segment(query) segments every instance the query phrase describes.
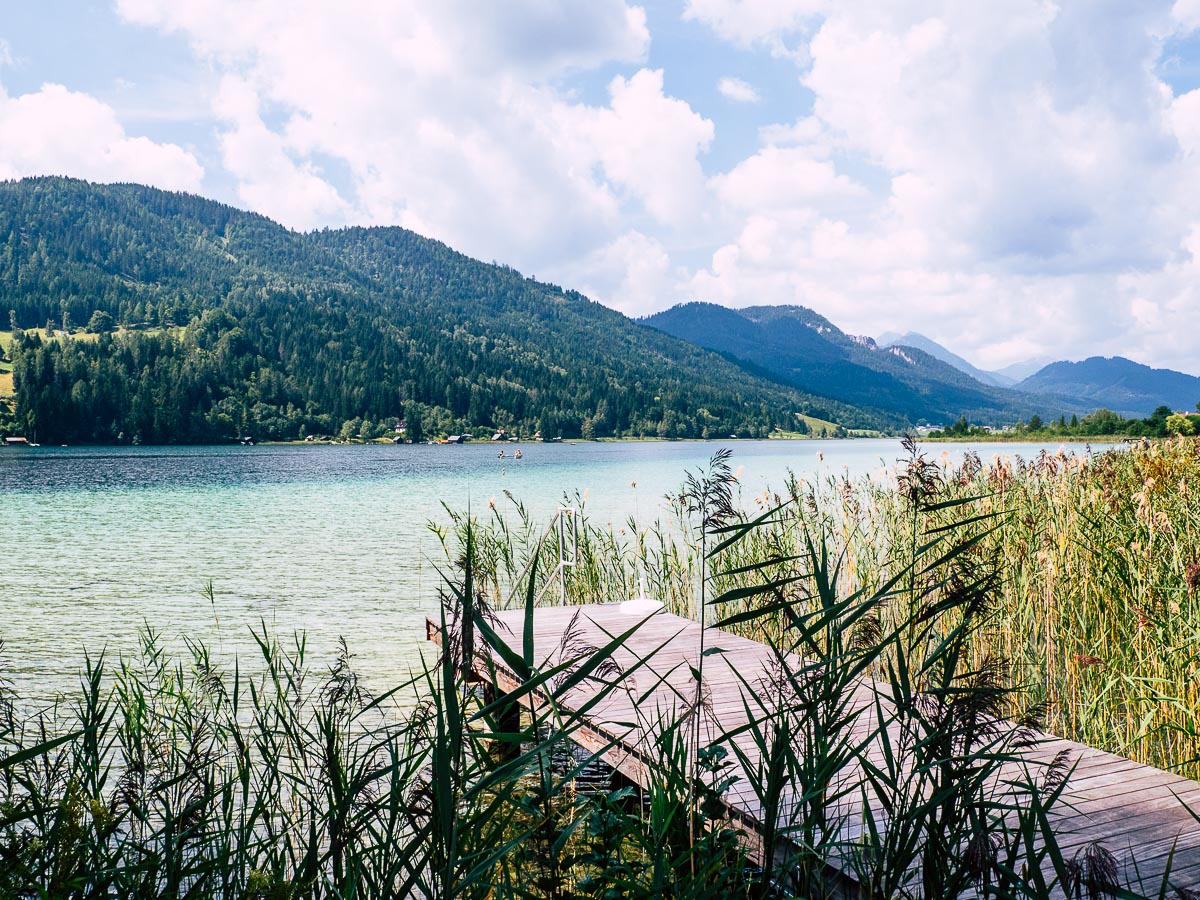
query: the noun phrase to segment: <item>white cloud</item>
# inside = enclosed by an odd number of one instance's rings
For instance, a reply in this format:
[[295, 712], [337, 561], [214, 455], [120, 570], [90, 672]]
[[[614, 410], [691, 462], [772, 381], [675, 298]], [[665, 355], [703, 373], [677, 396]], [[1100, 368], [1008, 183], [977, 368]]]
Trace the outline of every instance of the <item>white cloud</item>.
[[[913, 328], [947, 339], [955, 349], [996, 365], [1030, 352], [1070, 355], [1124, 351], [1194, 369], [1195, 362], [1175, 336], [1200, 329], [1200, 304], [1179, 301], [1184, 240], [1200, 219], [1200, 93], [1173, 99], [1153, 70], [1171, 24], [1165, 2], [1105, 10], [1083, 3], [1047, 4], [1037, 0], [993, 6], [947, 2], [838, 4], [823, 12], [799, 3], [756, 16], [749, 4], [710, 0], [689, 8], [724, 38], [743, 46], [812, 31], [800, 72], [813, 100], [813, 113], [795, 123], [762, 128], [763, 150], [709, 182], [739, 225], [690, 282], [697, 295], [729, 302], [807, 302], [854, 333]], [[839, 187], [862, 190], [853, 204]]]
[[722, 77], [717, 84], [719, 93], [727, 99], [735, 103], [756, 104], [762, 101], [757, 90], [750, 84], [736, 77]]
[[[185, 34], [200, 52], [229, 64], [250, 61], [294, 73], [299, 67], [332, 67], [335, 78], [345, 75], [344, 67], [356, 62], [366, 66], [364, 74], [383, 60], [414, 73], [460, 75], [467, 73], [544, 78], [617, 60], [634, 62], [644, 58], [650, 38], [643, 9], [618, 0], [566, 0], [558, 4], [538, 0], [516, 0], [502, 5], [453, 0], [432, 4], [411, 0], [350, 0], [334, 5], [321, 0], [260, 0], [252, 5], [228, 0], [114, 0], [118, 12], [129, 21]], [[304, 46], [319, 55], [297, 59], [287, 52]], [[342, 55], [358, 46], [360, 56]]]
[[[991, 366], [1031, 353], [1064, 355], [1135, 350], [1147, 361], [1195, 367], [1183, 336], [1200, 331], [1192, 239], [1200, 225], [1200, 93], [1173, 97], [1154, 71], [1165, 40], [1200, 26], [1200, 0], [1167, 0], [1098, 6], [1077, 0], [966, 4], [952, 0], [688, 0], [683, 15], [748, 53], [775, 55], [766, 72], [795, 61], [793, 74], [764, 92], [759, 110], [783, 109], [744, 158], [713, 170], [728, 104], [717, 103], [708, 119], [680, 98], [715, 82], [718, 72], [647, 66], [651, 37], [644, 12], [627, 0], [522, 1], [493, 9], [457, 0], [435, 5], [409, 0], [255, 0], [115, 0], [127, 20], [183, 35], [224, 81], [213, 106], [222, 160], [243, 202], [300, 226], [351, 221], [407, 225], [479, 257], [501, 259], [637, 313], [660, 307], [685, 295], [729, 303], [796, 302], [812, 305], [852, 332], [918, 329]], [[583, 102], [573, 74], [617, 65], [606, 100]], [[717, 81], [719, 93], [736, 103], [755, 100], [754, 87], [727, 77]]]
[[11, 98], [0, 86], [0, 178], [10, 179], [38, 175], [68, 175], [100, 182], [137, 181], [172, 190], [198, 191], [205, 172], [193, 154], [174, 144], [155, 142], [144, 137], [128, 135], [110, 107], [87, 94], [71, 91], [60, 84], [44, 84], [40, 90]]
[[824, 12], [828, 4], [827, 0], [688, 0], [683, 18], [703, 22], [725, 39], [744, 47], [759, 43], [768, 45], [776, 52], [784, 51], [784, 38], [802, 30], [819, 14]]
[[300, 229], [310, 229], [323, 224], [343, 224], [347, 219], [350, 209], [333, 186], [321, 178], [311, 163], [298, 163], [289, 155], [285, 139], [266, 127], [260, 116], [259, 99], [250, 85], [233, 77], [225, 77], [212, 106], [218, 117], [230, 127], [221, 134], [220, 143], [224, 168], [238, 179], [238, 196], [246, 205], [288, 226]]
[[1160, 263], [1163, 245], [1156, 194], [1166, 187], [1164, 165], [1174, 152], [1162, 94], [1149, 69], [1157, 46], [1149, 31], [1155, 17], [1146, 15], [1141, 36], [1126, 34], [1127, 20], [1075, 22], [1083, 13], [1066, 8], [1056, 14], [1033, 1], [1020, 7], [969, 9], [950, 3], [935, 17], [903, 20], [888, 32], [872, 16], [838, 15], [828, 18], [812, 41], [813, 64], [805, 82], [816, 94], [815, 112], [848, 149], [894, 173], [914, 174], [926, 187], [917, 204], [897, 211], [937, 236], [968, 242], [980, 261], [1046, 271], [1090, 271]]
[[1172, 129], [1186, 157], [1200, 159], [1200, 90], [1193, 90], [1174, 98], [1170, 106], [1169, 116]]
[[1200, 27], [1200, 0], [1176, 0], [1171, 11], [1173, 19], [1185, 30], [1192, 30]]
[[[612, 79], [609, 106], [587, 107], [558, 84], [568, 74], [614, 62], [636, 64], [645, 57], [650, 42], [644, 11], [621, 0], [577, 0], [563, 5], [527, 0], [494, 9], [460, 1], [443, 4], [366, 0], [331, 5], [321, 0], [262, 0], [250, 7], [232, 0], [118, 0], [118, 10], [129, 20], [184, 35], [200, 55], [258, 99], [256, 110], [241, 117], [222, 137], [222, 150], [244, 201], [298, 224], [347, 221], [406, 225], [474, 255], [505, 260], [527, 271], [543, 271], [601, 248], [628, 229], [622, 217], [646, 215], [668, 228], [688, 226], [704, 205], [704, 178], [697, 157], [711, 140], [712, 125], [663, 91], [662, 73], [646, 70]], [[284, 182], [301, 188], [279, 198]]]
[[806, 116], [791, 124], [774, 123], [761, 128], [759, 134], [763, 144], [780, 146], [797, 145], [805, 145], [811, 148], [822, 147], [821, 155], [828, 155], [829, 151], [826, 129], [823, 123], [814, 116]]
[[679, 298], [681, 288], [673, 274], [669, 255], [665, 247], [655, 239], [637, 231], [629, 231], [590, 254], [584, 260], [572, 264], [565, 274], [586, 295], [606, 298], [606, 304], [636, 318], [668, 307]]
[[611, 106], [601, 109], [575, 108], [563, 119], [582, 140], [591, 147], [609, 179], [639, 199], [649, 213], [661, 223], [683, 227], [698, 215], [704, 202], [704, 177], [698, 158], [712, 140], [714, 129], [712, 122], [698, 115], [683, 101], [669, 97], [663, 91], [663, 71], [642, 69], [629, 79], [618, 76], [610, 84]]
[[867, 199], [868, 191], [845, 176], [838, 173], [832, 163], [812, 158], [805, 149], [768, 146], [741, 162], [730, 172], [713, 178], [711, 184], [716, 194], [726, 206], [751, 212], [760, 212], [772, 210], [797, 211], [812, 207], [832, 212], [848, 201], [861, 201]]

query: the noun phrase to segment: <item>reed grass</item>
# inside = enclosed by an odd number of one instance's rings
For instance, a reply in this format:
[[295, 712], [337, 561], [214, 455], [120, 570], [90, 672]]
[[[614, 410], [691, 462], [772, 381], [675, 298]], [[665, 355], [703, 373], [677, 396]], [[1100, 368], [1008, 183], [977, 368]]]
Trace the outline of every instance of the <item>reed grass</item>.
[[[979, 651], [1007, 660], [1018, 680], [1039, 692], [1046, 705], [1046, 726], [1056, 734], [1200, 779], [1200, 444], [1194, 437], [1135, 444], [1095, 455], [1043, 454], [1032, 460], [997, 455], [987, 462], [972, 454], [957, 465], [931, 460], [927, 488], [960, 505], [924, 512], [915, 520], [895, 470], [884, 480], [829, 478], [809, 483], [792, 477], [778, 492], [758, 499], [758, 508], [783, 507], [769, 528], [756, 530], [724, 555], [728, 571], [794, 555], [809, 533], [840, 549], [839, 589], [849, 593], [887, 580], [896, 567], [896, 548], [911, 547], [920, 532], [954, 523], [965, 538], [981, 525], [962, 522], [1003, 510], [1006, 524], [985, 536], [981, 550], [996, 555], [1001, 577], [995, 586], [996, 620]], [[584, 529], [579, 564], [569, 581], [568, 603], [605, 602], [637, 594], [639, 570], [645, 569], [650, 594], [678, 614], [699, 619], [695, 598], [701, 553], [682, 537], [684, 516], [676, 502], [672, 517], [640, 527], [630, 519], [622, 529]], [[480, 537], [489, 550], [485, 579], [493, 601], [502, 604], [525, 559], [521, 542], [536, 540], [535, 530], [518, 504], [514, 516], [493, 509]], [[721, 588], [750, 583], [747, 577], [719, 575]], [[542, 577], [548, 577], [554, 560], [542, 556]], [[512, 561], [495, 564], [507, 552]]]
[[[987, 536], [984, 547], [997, 556], [1003, 576], [995, 591], [996, 627], [987, 638], [986, 651], [1009, 661], [1022, 680], [1043, 693], [1048, 729], [1066, 737], [1193, 778], [1200, 777], [1200, 667], [1197, 655], [1200, 615], [1200, 446], [1193, 438], [1128, 446], [1093, 456], [1044, 453], [1032, 460], [994, 458], [989, 464], [970, 456], [962, 465], [938, 467], [947, 497], [980, 497], [953, 512], [958, 517], [1004, 508], [1009, 516], [1006, 526]], [[935, 512], [914, 525], [895, 490], [886, 485], [861, 483], [841, 497], [841, 518], [866, 521], [849, 540], [861, 578], [868, 580], [887, 570], [887, 547], [910, 539], [915, 526], [926, 530], [946, 522]]]

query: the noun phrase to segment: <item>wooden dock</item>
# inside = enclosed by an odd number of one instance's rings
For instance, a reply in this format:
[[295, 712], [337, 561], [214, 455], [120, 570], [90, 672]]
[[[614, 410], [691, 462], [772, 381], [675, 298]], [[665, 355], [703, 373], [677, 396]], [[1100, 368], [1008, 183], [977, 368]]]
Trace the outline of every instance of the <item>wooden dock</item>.
[[[1072, 770], [1060, 801], [1052, 807], [1050, 818], [1064, 857], [1069, 861], [1079, 849], [1098, 842], [1118, 859], [1124, 883], [1140, 882], [1154, 897], [1169, 862], [1173, 898], [1177, 889], [1200, 890], [1200, 826], [1187, 807], [1200, 814], [1200, 783], [1083, 745], [1047, 735], [1028, 752], [1043, 763], [1066, 749]], [[691, 667], [699, 664], [702, 634], [699, 624], [661, 611], [643, 624], [615, 657], [624, 672], [621, 690], [612, 691], [586, 715], [585, 723], [571, 736], [633, 782], [646, 786], [652, 757], [647, 751], [655, 721], [666, 721], [685, 706], [685, 698], [694, 695], [695, 682]], [[754, 684], [767, 674], [775, 656], [768, 646], [712, 628], [703, 636], [706, 648], [720, 648], [704, 658], [708, 716], [703, 717], [704, 740], [715, 741], [748, 722], [745, 684]], [[534, 664], [545, 667], [562, 661], [565, 644], [602, 646], [644, 618], [623, 611], [615, 604], [537, 608], [534, 613]], [[745, 777], [723, 796], [730, 817], [751, 835], [760, 834], [764, 815]], [[521, 654], [524, 610], [498, 612], [496, 631], [516, 654]], [[496, 686], [502, 691], [516, 690], [520, 681], [494, 653]], [[565, 706], [580, 710], [598, 690], [585, 681], [566, 695]], [[853, 702], [871, 706], [877, 693], [869, 682], [858, 689]], [[843, 810], [847, 837], [853, 838], [854, 810]], [[858, 895], [847, 872], [834, 875], [845, 880], [845, 895]], [[745, 735], [735, 738], [743, 749], [754, 753], [754, 743]], [[435, 623], [429, 621], [429, 638], [440, 639]], [[654, 651], [651, 663], [638, 667], [635, 662]]]

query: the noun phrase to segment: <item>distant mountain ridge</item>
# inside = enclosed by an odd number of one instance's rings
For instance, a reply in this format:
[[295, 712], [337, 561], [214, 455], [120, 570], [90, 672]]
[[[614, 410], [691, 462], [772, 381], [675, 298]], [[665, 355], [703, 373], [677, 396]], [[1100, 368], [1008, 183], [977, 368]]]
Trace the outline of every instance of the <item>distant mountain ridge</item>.
[[802, 390], [846, 402], [853, 396], [857, 403], [913, 421], [953, 422], [963, 415], [975, 422], [1005, 426], [1035, 413], [1045, 416], [1088, 411], [1071, 398], [1036, 396], [983, 383], [920, 348], [900, 345], [882, 348], [872, 338], [847, 335], [824, 317], [802, 306], [765, 306], [736, 309], [692, 301], [642, 319], [644, 324], [759, 367]]
[[973, 377], [982, 383], [1000, 387], [1010, 387], [1018, 380], [998, 373], [979, 369], [941, 344], [919, 333], [910, 331], [903, 334], [890, 332], [879, 336], [876, 340], [879, 345], [885, 348], [898, 345], [915, 347]]
[[1121, 357], [1093, 357], [1079, 362], [1055, 361], [1045, 358], [1016, 363], [997, 371], [981, 370], [935, 341], [915, 332], [902, 334], [884, 333], [877, 341], [882, 346], [913, 346], [921, 349], [985, 383], [1012, 387], [1030, 394], [1065, 397], [1096, 407], [1103, 407], [1130, 417], [1146, 417], [1163, 404], [1178, 410], [1191, 411], [1200, 399], [1200, 378], [1173, 370], [1150, 367]]
[[1054, 361], [1054, 358], [1042, 356], [1029, 359], [1010, 364], [993, 371], [994, 375], [1008, 380], [1014, 386]]
[[1078, 362], [1060, 361], [1049, 364], [1020, 383], [1019, 387], [1024, 390], [1068, 394], [1125, 415], [1145, 416], [1162, 404], [1178, 411], [1193, 412], [1200, 401], [1200, 378], [1173, 370], [1150, 367], [1122, 357], [1092, 357]]

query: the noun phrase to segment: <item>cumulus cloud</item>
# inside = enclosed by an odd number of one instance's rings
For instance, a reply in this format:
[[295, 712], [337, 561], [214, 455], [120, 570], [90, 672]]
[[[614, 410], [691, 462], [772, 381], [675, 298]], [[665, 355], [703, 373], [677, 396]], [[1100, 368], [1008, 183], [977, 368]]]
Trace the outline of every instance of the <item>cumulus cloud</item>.
[[213, 105], [215, 115], [229, 127], [221, 133], [220, 144], [224, 168], [238, 180], [237, 194], [247, 206], [292, 227], [308, 230], [323, 224], [343, 224], [348, 217], [349, 207], [333, 186], [323, 179], [311, 163], [299, 163], [289, 154], [286, 141], [266, 126], [261, 118], [259, 98], [251, 86], [230, 75], [223, 80]]
[[1178, 25], [1189, 31], [1200, 27], [1200, 0], [1176, 0], [1171, 10], [1172, 16]]
[[663, 93], [663, 71], [642, 69], [630, 78], [616, 77], [610, 85], [611, 106], [600, 109], [574, 109], [562, 120], [573, 125], [575, 133], [592, 148], [609, 179], [639, 199], [649, 213], [661, 223], [684, 226], [698, 214], [704, 200], [703, 189], [704, 177], [698, 157], [711, 142], [714, 131], [712, 122], [695, 113], [688, 104]]
[[586, 295], [605, 298], [608, 305], [632, 317], [646, 315], [671, 304], [681, 289], [673, 272], [669, 253], [660, 242], [638, 231], [630, 231], [620, 235], [611, 242], [589, 254], [585, 259], [572, 265], [566, 274]]
[[[643, 9], [620, 0], [576, 0], [562, 5], [526, 0], [493, 9], [462, 1], [440, 4], [363, 0], [333, 6], [321, 0], [262, 0], [251, 7], [229, 0], [118, 0], [117, 9], [130, 21], [185, 35], [199, 54], [256, 97], [256, 108], [232, 118], [223, 108], [214, 111], [229, 127], [222, 139], [222, 151], [243, 199], [301, 226], [323, 221], [401, 224], [439, 238], [473, 255], [506, 260], [528, 270], [546, 270], [567, 259], [581, 259], [628, 230], [622, 217], [647, 215], [667, 228], [687, 226], [703, 205], [704, 177], [697, 158], [711, 139], [712, 125], [663, 90], [662, 72], [642, 70], [612, 80], [609, 106], [589, 107], [559, 85], [569, 74], [615, 62], [636, 66], [646, 56], [650, 38]], [[267, 207], [289, 184], [299, 188]]]
[[830, 213], [847, 202], [867, 200], [868, 191], [845, 175], [838, 173], [831, 162], [813, 158], [804, 148], [768, 146], [742, 162], [729, 172], [713, 178], [711, 184], [717, 196], [729, 207], [750, 212], [775, 210], [796, 212], [816, 207]]
[[45, 84], [40, 90], [11, 98], [0, 86], [0, 178], [11, 179], [36, 175], [69, 175], [100, 182], [138, 181], [173, 190], [198, 191], [205, 171], [192, 153], [176, 145], [127, 134], [110, 107], [87, 94], [71, 91], [59, 84]]
[[707, 25], [722, 37], [740, 46], [746, 47], [756, 44], [765, 44], [777, 52], [785, 52], [785, 38], [803, 30], [817, 15], [825, 12], [828, 5], [827, 0], [687, 0], [683, 18], [699, 21]]
[[1095, 18], [1068, 7], [1056, 13], [1032, 1], [1023, 7], [973, 9], [949, 3], [937, 16], [900, 18], [889, 32], [868, 16], [837, 14], [827, 19], [811, 42], [813, 65], [805, 80], [816, 96], [815, 111], [846, 147], [891, 172], [912, 175], [923, 183], [919, 195], [894, 197], [899, 213], [945, 240], [967, 240], [979, 260], [1050, 271], [1092, 270], [1162, 263], [1163, 245], [1158, 203], [1175, 147], [1166, 119], [1167, 103], [1149, 69], [1158, 48], [1150, 29], [1156, 17], [1146, 15], [1141, 35], [1129, 35], [1127, 20]]
[[1153, 72], [1164, 40], [1188, 14], [1187, 3], [1143, 5], [1099, 10], [1090, 4], [1023, 2], [996, 7], [943, 3], [785, 4], [756, 16], [749, 1], [694, 0], [689, 13], [735, 44], [772, 42], [800, 33], [809, 35], [800, 74], [813, 99], [811, 116], [762, 129], [763, 150], [709, 182], [729, 211], [741, 210], [740, 226], [692, 279], [693, 291], [734, 304], [747, 299], [808, 303], [854, 332], [916, 327], [989, 364], [1005, 364], [1023, 355], [1139, 351], [1142, 359], [1196, 367], [1173, 336], [1200, 327], [1200, 304], [1183, 277], [1186, 238], [1199, 221], [1200, 95], [1175, 98]]
[[[181, 35], [224, 79], [212, 106], [220, 156], [241, 201], [298, 227], [354, 222], [406, 225], [480, 257], [502, 259], [633, 312], [644, 312], [687, 296], [729, 303], [798, 302], [813, 306], [853, 332], [916, 328], [991, 366], [1033, 354], [1074, 355], [1135, 349], [1145, 361], [1194, 367], [1182, 337], [1200, 330], [1195, 245], [1200, 219], [1200, 93], [1174, 95], [1155, 73], [1165, 42], [1200, 27], [1200, 0], [1167, 0], [1113, 5], [1025, 0], [993, 6], [941, 0], [688, 0], [682, 15], [745, 52], [774, 55], [773, 67], [794, 65], [790, 102], [739, 161], [714, 153], [728, 104], [700, 112], [683, 99], [686, 74], [657, 67], [644, 11], [627, 0], [520, 1], [493, 9], [457, 0], [431, 5], [411, 0], [256, 0], [115, 0], [126, 20]], [[604, 100], [574, 93], [585, 70], [612, 74]], [[160, 170], [186, 172], [185, 150], [150, 144]], [[717, 89], [730, 102], [752, 102], [759, 96], [751, 84], [724, 77]], [[764, 122], [783, 91], [773, 86], [754, 112]], [[114, 120], [105, 146], [136, 148]]]
[[[617, 60], [634, 62], [644, 57], [650, 38], [643, 9], [618, 0], [567, 0], [561, 3], [546, 3], [541, 0], [516, 0], [502, 5], [453, 0], [432, 4], [409, 0], [348, 0], [335, 6], [320, 0], [265, 0], [249, 5], [231, 0], [116, 0], [116, 9], [128, 21], [184, 34], [201, 52], [227, 63], [255, 61], [282, 71], [311, 63], [313, 59], [286, 59], [286, 51], [300, 45], [322, 52], [318, 59], [339, 68], [358, 63], [365, 74], [384, 57], [408, 71], [454, 75], [468, 73], [513, 74], [540, 79]], [[357, 44], [363, 55], [344, 58], [339, 55]]]
[[750, 84], [738, 78], [732, 77], [723, 77], [717, 82], [718, 92], [727, 99], [736, 103], [756, 104], [760, 102], [761, 98], [757, 90]]
[[805, 116], [793, 123], [772, 123], [760, 129], [759, 133], [763, 146], [793, 146], [802, 145], [808, 147], [810, 153], [828, 157], [831, 152], [825, 125], [816, 116]]

